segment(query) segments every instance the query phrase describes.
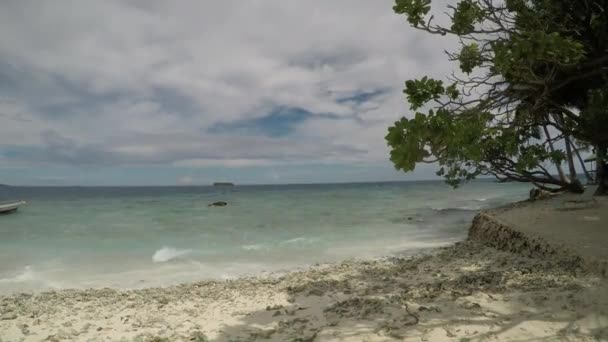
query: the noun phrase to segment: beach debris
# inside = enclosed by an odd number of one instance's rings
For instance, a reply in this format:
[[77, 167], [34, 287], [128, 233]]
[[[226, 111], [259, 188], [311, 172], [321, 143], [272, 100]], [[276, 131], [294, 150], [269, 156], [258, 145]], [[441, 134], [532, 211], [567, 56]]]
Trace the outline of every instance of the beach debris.
[[272, 306], [268, 306], [266, 307], [266, 311], [270, 311], [282, 309], [283, 307], [283, 305], [280, 305], [279, 304]]
[[414, 319], [413, 321], [406, 324], [404, 325], [417, 325], [419, 322], [419, 317], [415, 314], [411, 312], [410, 313], [409, 307], [407, 303], [404, 303], [404, 307], [406, 312], [408, 316], [413, 318]]
[[536, 188], [534, 188], [530, 190], [529, 195], [529, 199], [533, 201], [547, 199], [555, 196], [558, 194], [544, 190]]
[[82, 327], [80, 332], [83, 333], [87, 333], [89, 329], [93, 326], [91, 323], [87, 323]]
[[251, 333], [251, 337], [257, 338], [268, 339], [275, 333], [276, 333], [277, 329], [275, 328], [267, 328], [263, 329], [259, 329]]
[[16, 324], [16, 327], [21, 331], [23, 335], [29, 335], [30, 333], [28, 324]]
[[208, 342], [209, 340], [205, 334], [199, 331], [192, 332], [189, 338], [190, 341], [199, 342]]
[[583, 220], [588, 221], [598, 221], [600, 220], [599, 216], [585, 216], [584, 215]]
[[464, 304], [463, 307], [468, 310], [479, 309], [481, 308], [480, 304], [472, 302], [468, 302]]
[[19, 316], [13, 312], [9, 312], [5, 313], [0, 316], [0, 320], [13, 320], [17, 318]]
[[220, 207], [227, 206], [228, 204], [227, 202], [221, 201], [216, 201], [218, 202], [214, 202], [208, 205], [210, 207]]

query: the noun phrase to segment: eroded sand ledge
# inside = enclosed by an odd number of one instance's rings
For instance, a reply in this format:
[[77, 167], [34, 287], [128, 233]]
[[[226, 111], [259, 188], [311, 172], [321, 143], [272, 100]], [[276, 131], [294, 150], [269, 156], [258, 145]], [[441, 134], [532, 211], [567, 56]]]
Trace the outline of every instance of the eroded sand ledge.
[[496, 217], [488, 213], [482, 212], [475, 216], [468, 235], [469, 240], [477, 241], [504, 251], [508, 251], [514, 253], [524, 256], [539, 258], [557, 258], [570, 267], [582, 267], [584, 263], [583, 259], [570, 250], [565, 246], [556, 246], [551, 244], [540, 237], [524, 233], [502, 222]]
[[556, 340], [589, 341], [608, 340], [608, 287], [605, 279], [581, 269], [580, 264], [564, 262], [569, 256], [544, 241], [526, 237], [485, 213], [476, 218], [471, 228], [470, 240], [422, 256], [376, 260], [355, 260], [320, 266], [275, 277], [238, 279], [231, 281], [208, 281], [161, 288], [126, 291], [109, 289], [65, 290], [0, 297], [0, 334], [2, 341], [238, 341], [489, 341]]
[[[546, 227], [537, 230], [537, 232], [532, 232], [520, 229], [514, 224], [507, 223], [500, 217], [506, 213], [516, 217], [521, 211], [522, 219], [526, 220], [530, 219], [527, 214], [536, 207], [541, 207], [545, 210], [538, 211], [537, 216], [540, 222], [545, 221], [550, 215], [554, 215], [560, 211], [555, 209], [559, 203], [564, 201], [563, 197], [550, 201], [544, 201], [533, 203], [519, 203], [508, 209], [498, 209], [481, 212], [475, 216], [469, 231], [468, 240], [477, 241], [501, 250], [537, 258], [550, 258], [560, 261], [563, 266], [575, 270], [594, 273], [605, 278], [608, 278], [608, 261], [601, 255], [586, 254], [580, 253], [576, 246], [576, 241], [558, 242], [560, 240], [549, 241], [546, 237], [560, 233], [553, 223], [546, 223]], [[597, 215], [604, 214], [604, 203], [595, 203], [595, 208], [586, 209], [588, 215]], [[577, 223], [565, 222], [566, 228], [575, 231], [581, 229], [582, 222]], [[608, 243], [605, 236], [597, 234], [595, 243], [601, 247]], [[608, 222], [604, 221], [605, 228], [592, 228], [587, 223], [585, 228], [592, 231], [596, 230], [601, 233], [608, 230]], [[593, 218], [601, 222], [600, 216], [584, 216], [571, 211], [569, 215], [578, 215], [584, 218]]]

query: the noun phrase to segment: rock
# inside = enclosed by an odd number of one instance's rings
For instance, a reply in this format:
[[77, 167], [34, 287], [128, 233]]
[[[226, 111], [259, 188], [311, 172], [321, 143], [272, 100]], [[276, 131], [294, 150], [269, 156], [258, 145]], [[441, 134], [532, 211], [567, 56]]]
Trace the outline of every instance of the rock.
[[262, 329], [252, 334], [252, 336], [261, 338], [266, 339], [270, 339], [272, 335], [276, 332], [276, 329], [274, 328], [270, 328], [268, 329]]
[[190, 341], [199, 342], [207, 342], [209, 341], [205, 334], [199, 331], [192, 332], [189, 338]]
[[91, 329], [92, 324], [91, 323], [87, 323], [81, 328], [81, 332], [85, 333], [87, 332], [90, 327]]
[[297, 338], [292, 341], [296, 342], [310, 342], [314, 341], [318, 333], [318, 331], [314, 330], [313, 331], [303, 332], [300, 337]]
[[466, 309], [469, 310], [477, 309], [481, 308], [480, 304], [476, 303], [466, 303], [462, 306]]
[[546, 199], [555, 196], [555, 194], [541, 189], [535, 188], [534, 188], [530, 190], [529, 195], [529, 199], [533, 201], [538, 200]]
[[17, 318], [18, 317], [17, 314], [16, 314], [12, 312], [9, 312], [5, 313], [0, 316], [0, 320], [13, 320]]
[[313, 296], [319, 296], [319, 297], [324, 295], [325, 293], [326, 292], [321, 289], [317, 288], [312, 288], [308, 293], [308, 295]]
[[221, 207], [229, 205], [226, 203], [228, 202], [219, 201], [217, 202], [215, 202], [208, 205], [210, 207]]
[[282, 309], [283, 307], [283, 305], [277, 305], [279, 304], [272, 306], [268, 306], [266, 307], [266, 311], [270, 311]]
[[26, 324], [16, 324], [16, 327], [21, 331], [23, 335], [29, 335], [30, 332], [28, 328], [30, 327]]
[[298, 311], [298, 308], [296, 307], [292, 308], [285, 309], [285, 313], [288, 315], [292, 316], [295, 315], [296, 311]]

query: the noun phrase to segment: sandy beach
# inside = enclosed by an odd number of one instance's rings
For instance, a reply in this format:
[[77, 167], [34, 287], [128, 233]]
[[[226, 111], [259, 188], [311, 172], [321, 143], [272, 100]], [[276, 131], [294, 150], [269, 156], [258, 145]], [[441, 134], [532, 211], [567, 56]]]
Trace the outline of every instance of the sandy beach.
[[322, 265], [282, 275], [224, 281], [209, 281], [162, 288], [122, 291], [110, 289], [66, 290], [0, 297], [0, 341], [249, 341], [265, 340], [274, 341], [608, 341], [608, 283], [604, 277], [558, 257], [530, 257], [520, 253], [499, 250], [477, 241], [465, 241], [424, 255], [376, 260], [351, 260], [335, 264]]

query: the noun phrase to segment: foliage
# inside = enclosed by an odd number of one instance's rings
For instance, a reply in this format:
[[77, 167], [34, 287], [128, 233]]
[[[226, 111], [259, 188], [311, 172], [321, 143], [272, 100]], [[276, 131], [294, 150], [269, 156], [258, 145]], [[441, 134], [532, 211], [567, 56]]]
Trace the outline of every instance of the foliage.
[[[563, 0], [461, 0], [454, 6], [448, 5], [450, 26], [434, 25], [430, 0], [396, 0], [394, 12], [405, 15], [410, 25], [429, 34], [452, 35], [459, 39], [461, 46], [458, 53], [448, 52], [447, 59], [458, 63], [461, 72], [447, 77], [451, 84], [447, 87], [443, 81], [425, 77], [406, 81], [404, 93], [415, 115], [411, 118], [402, 118], [390, 128], [386, 139], [391, 149], [391, 159], [397, 169], [412, 171], [418, 163], [438, 163], [438, 173], [454, 186], [480, 175], [493, 175], [502, 180], [529, 181], [543, 188], [580, 190], [573, 161], [572, 147], [576, 145], [607, 146], [608, 114], [608, 0], [582, 0], [578, 2]], [[561, 169], [563, 162], [568, 162], [570, 173], [567, 178]], [[558, 170], [558, 175], [553, 174], [551, 164]], [[567, 146], [566, 152], [555, 146]]]

